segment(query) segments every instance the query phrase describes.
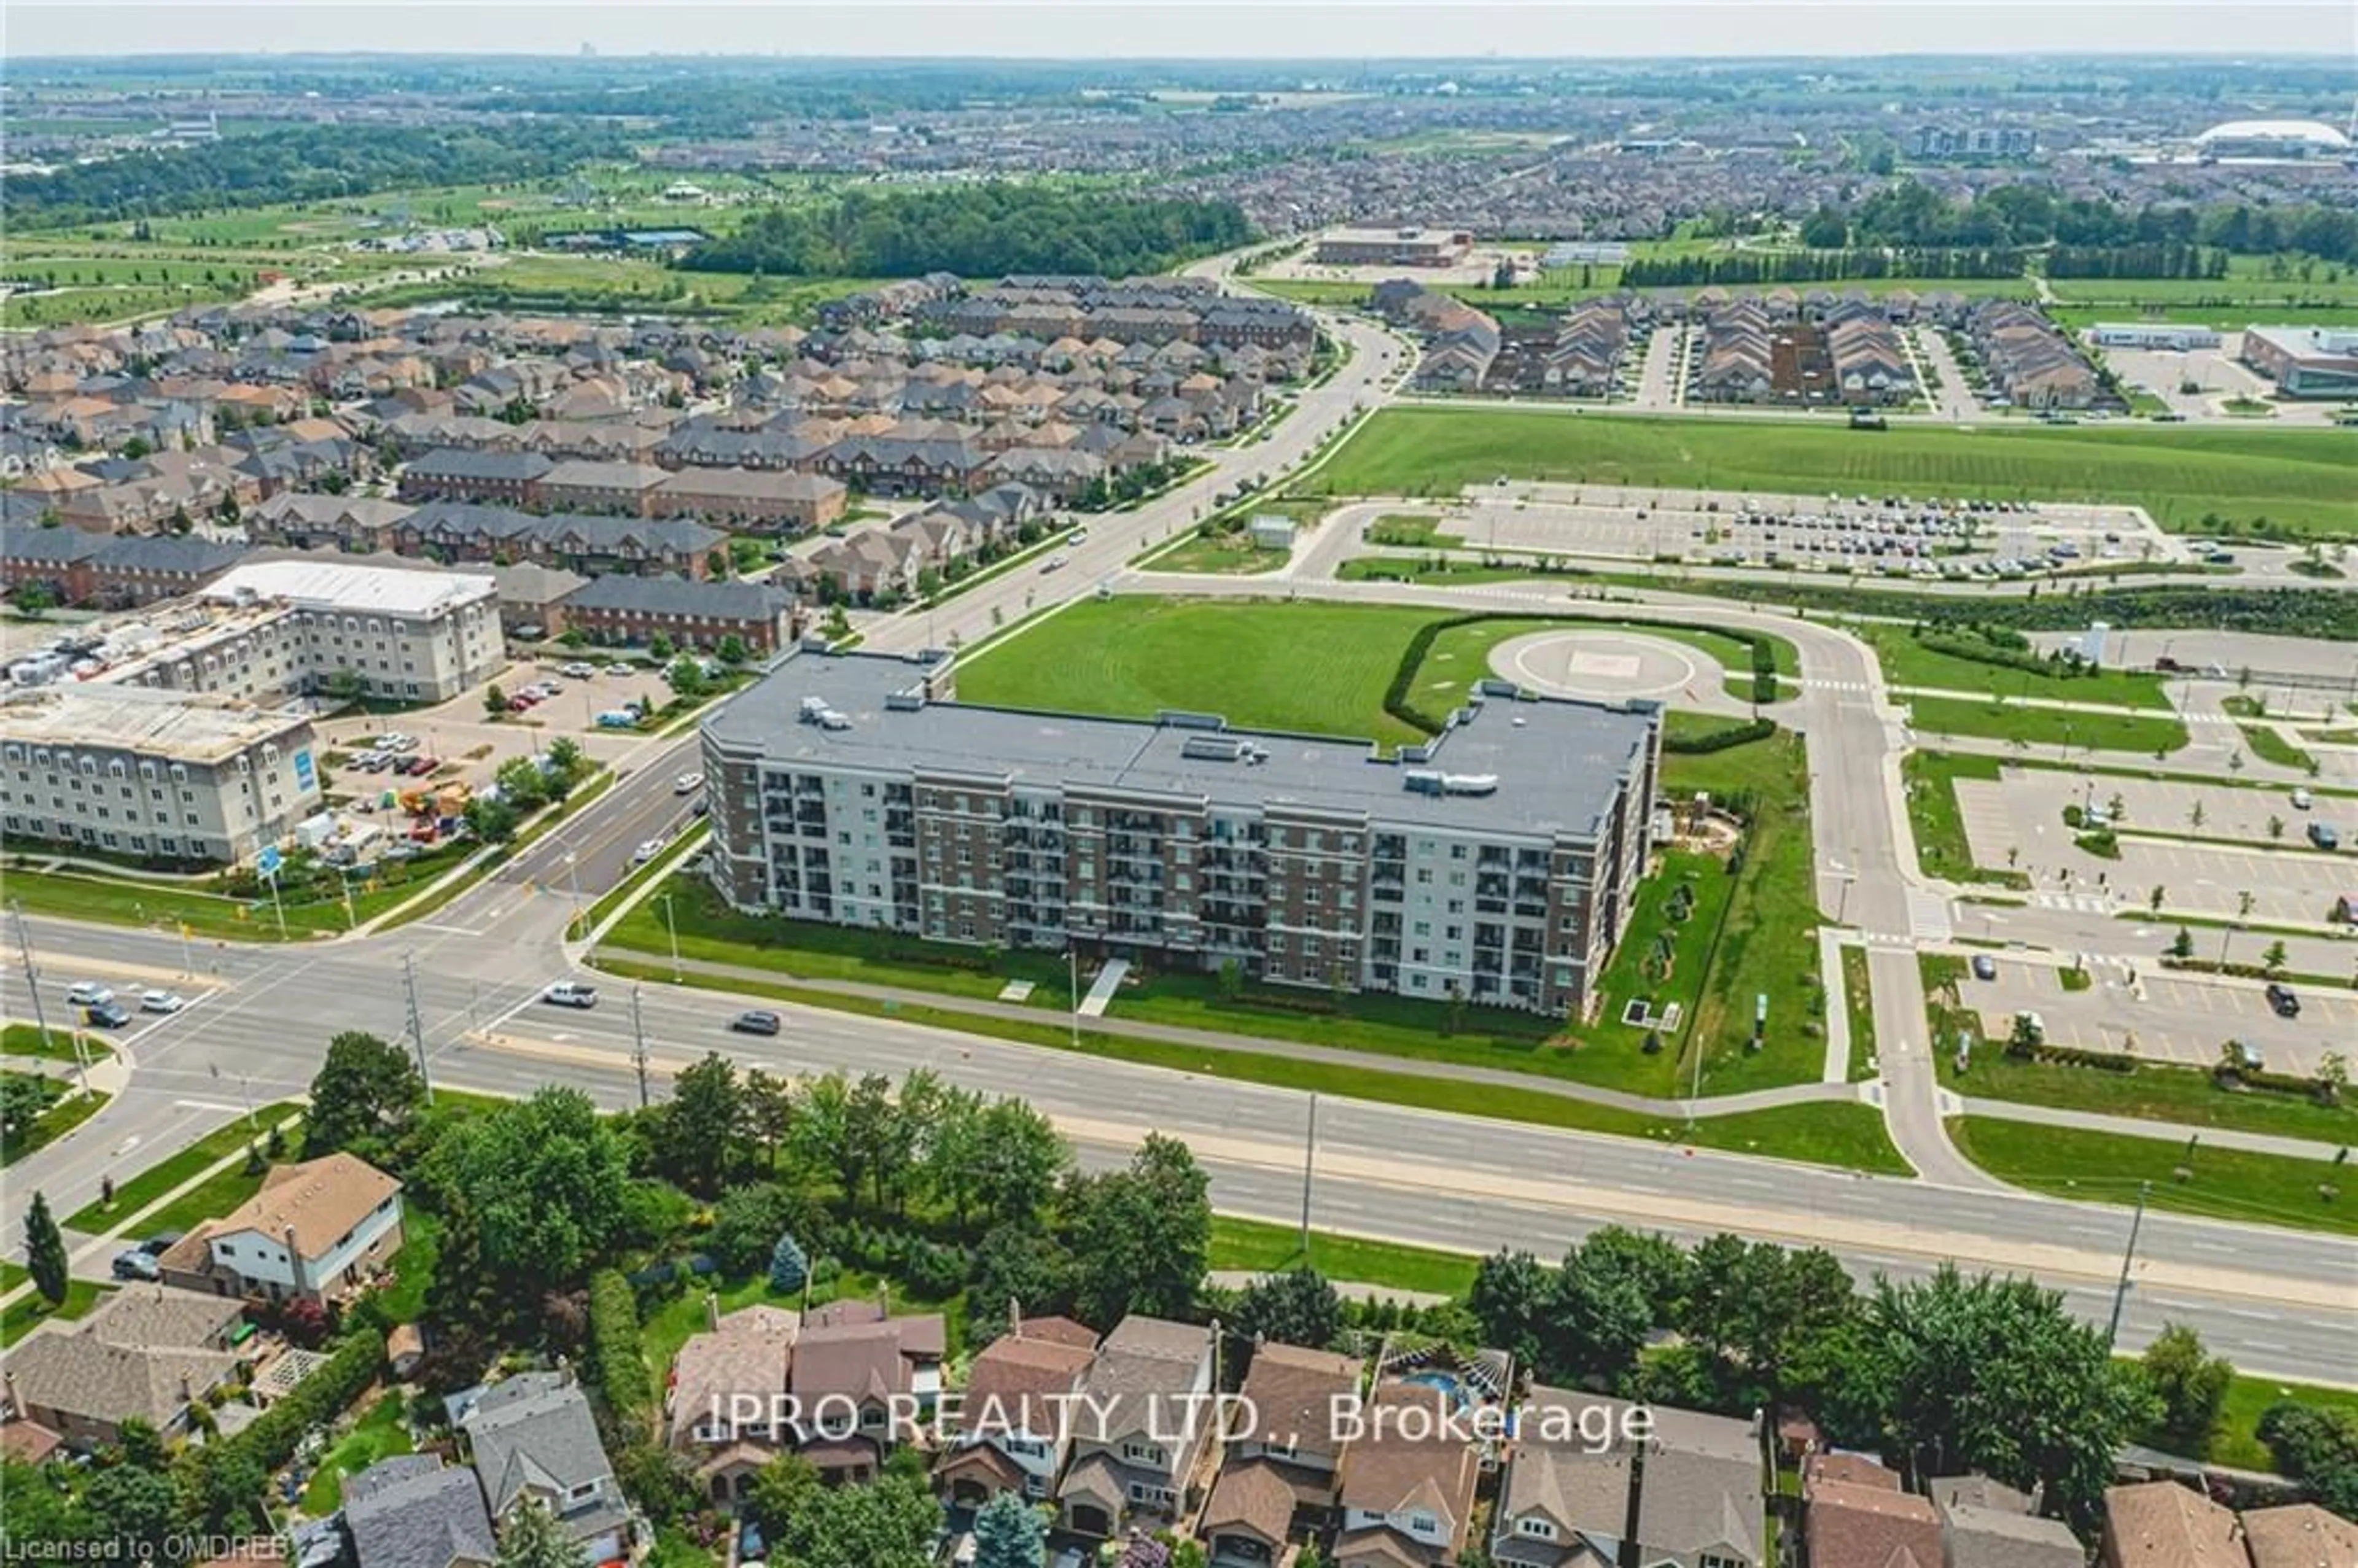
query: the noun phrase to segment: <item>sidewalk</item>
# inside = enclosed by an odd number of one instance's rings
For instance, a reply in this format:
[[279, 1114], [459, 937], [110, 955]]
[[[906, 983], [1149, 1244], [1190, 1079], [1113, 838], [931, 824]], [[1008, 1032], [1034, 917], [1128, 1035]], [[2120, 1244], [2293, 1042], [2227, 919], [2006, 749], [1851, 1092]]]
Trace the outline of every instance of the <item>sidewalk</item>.
[[[1087, 1027], [1095, 1033], [1224, 1052], [1275, 1056], [1303, 1062], [1478, 1084], [1511, 1091], [1552, 1094], [1639, 1114], [1685, 1119], [1691, 1109], [1686, 1099], [1658, 1099], [1533, 1073], [1418, 1060], [1379, 1054], [1106, 1016], [1093, 1020]], [[719, 979], [791, 985], [796, 989], [1051, 1028], [1065, 1022], [1067, 1014], [1056, 1010], [985, 1000], [906, 988], [808, 979], [772, 969], [684, 957], [681, 970]], [[1819, 1082], [1704, 1098], [1693, 1104], [1693, 1115], [1707, 1118], [1805, 1103], [1853, 1101], [1859, 1098], [1855, 1085]], [[668, 956], [633, 948], [601, 947], [588, 956], [592, 963], [601, 956], [661, 966]]]
[[2139, 1137], [2179, 1143], [2198, 1136], [2202, 1147], [2218, 1148], [2323, 1162], [2333, 1160], [2338, 1146], [2309, 1140], [2090, 1112], [2012, 1101], [1969, 1098], [1963, 1100], [1963, 1114], [2122, 1136]]
[[[240, 1148], [167, 1192], [140, 1206], [135, 1211], [124, 1211], [107, 1230], [89, 1236], [77, 1243], [72, 1239], [84, 1234], [66, 1229], [70, 1271], [81, 1274], [83, 1266], [95, 1258], [111, 1255], [114, 1247], [140, 1218], [177, 1200], [234, 1166], [242, 1165], [249, 1156], [246, 1150]], [[29, 1280], [0, 1294], [0, 1303], [12, 1303], [33, 1288]], [[300, 1116], [289, 1118], [276, 1125], [291, 1130], [300, 1124]], [[159, 1161], [172, 1158], [177, 1150], [159, 1155]]]

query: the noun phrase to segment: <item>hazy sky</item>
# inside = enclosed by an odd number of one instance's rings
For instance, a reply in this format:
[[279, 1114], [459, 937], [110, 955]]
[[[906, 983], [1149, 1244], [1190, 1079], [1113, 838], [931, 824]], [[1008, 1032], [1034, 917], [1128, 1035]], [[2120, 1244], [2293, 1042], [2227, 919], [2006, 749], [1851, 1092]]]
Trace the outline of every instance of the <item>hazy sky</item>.
[[868, 5], [590, 3], [471, 4], [471, 0], [293, 0], [240, 5], [5, 0], [5, 56], [172, 52], [383, 51], [573, 53], [587, 43], [603, 53], [751, 53], [1129, 58], [1508, 56], [1817, 55], [1938, 52], [2358, 53], [2358, 10], [2346, 1], [2180, 4], [2166, 0], [2081, 0], [2061, 4], [1907, 0], [1819, 5], [1758, 0], [1659, 4], [1639, 0], [1562, 0], [1535, 4], [1257, 4], [1223, 0], [1084, 0], [1065, 4], [1009, 5], [973, 0], [869, 0]]

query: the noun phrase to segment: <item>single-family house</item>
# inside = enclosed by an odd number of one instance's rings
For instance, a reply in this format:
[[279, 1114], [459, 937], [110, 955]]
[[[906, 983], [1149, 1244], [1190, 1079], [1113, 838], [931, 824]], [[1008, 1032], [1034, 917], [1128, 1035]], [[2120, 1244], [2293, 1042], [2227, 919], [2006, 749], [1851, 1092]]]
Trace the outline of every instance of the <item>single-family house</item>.
[[1096, 1357], [1097, 1335], [1086, 1326], [1062, 1317], [1026, 1319], [1018, 1316], [1011, 1328], [973, 1357], [964, 1388], [944, 1414], [955, 1411], [955, 1434], [933, 1470], [937, 1489], [953, 1504], [975, 1508], [1001, 1492], [1017, 1491], [1028, 1501], [1045, 1502], [1069, 1450], [1074, 1395]]
[[1427, 1383], [1393, 1379], [1379, 1383], [1364, 1410], [1365, 1430], [1352, 1437], [1340, 1469], [1339, 1500], [1342, 1520], [1330, 1558], [1336, 1568], [1448, 1568], [1460, 1561], [1467, 1546], [1480, 1464], [1480, 1451], [1455, 1420], [1455, 1391]]
[[487, 1508], [494, 1521], [503, 1521], [528, 1500], [548, 1509], [567, 1538], [581, 1549], [588, 1563], [603, 1563], [626, 1555], [633, 1542], [633, 1517], [602, 1445], [586, 1396], [567, 1373], [526, 1371], [483, 1390], [457, 1424], [468, 1444]]
[[0, 1375], [11, 1417], [53, 1433], [66, 1446], [86, 1451], [117, 1443], [124, 1421], [142, 1420], [168, 1437], [186, 1432], [192, 1402], [236, 1379], [243, 1361], [234, 1346], [244, 1318], [243, 1302], [144, 1282], [114, 1292], [79, 1324], [49, 1324], [11, 1348]]
[[1073, 1434], [1072, 1455], [1056, 1495], [1063, 1526], [1084, 1535], [1109, 1538], [1132, 1519], [1167, 1522], [1184, 1518], [1194, 1509], [1188, 1487], [1198, 1459], [1214, 1433], [1209, 1397], [1215, 1387], [1216, 1341], [1207, 1328], [1132, 1314], [1122, 1321], [1103, 1342], [1082, 1386], [1090, 1415]]
[[254, 1198], [191, 1232], [158, 1260], [167, 1281], [201, 1292], [276, 1301], [297, 1299], [323, 1302], [342, 1296], [381, 1269], [403, 1243], [401, 1182], [346, 1152], [272, 1168]]
[[495, 1533], [474, 1473], [463, 1466], [446, 1466], [438, 1454], [412, 1453], [383, 1460], [343, 1479], [341, 1516], [356, 1568], [490, 1568], [499, 1555]]
[[1278, 1561], [1295, 1534], [1323, 1533], [1330, 1525], [1345, 1447], [1338, 1412], [1357, 1390], [1362, 1367], [1356, 1357], [1278, 1343], [1256, 1346], [1240, 1393], [1250, 1424], [1232, 1434], [1196, 1530], [1216, 1563], [1244, 1565]]
[[2235, 1512], [2191, 1487], [2165, 1480], [2109, 1487], [2104, 1496], [2102, 1539], [2096, 1562], [2100, 1568], [2244, 1568], [2249, 1560], [2243, 1543], [2243, 1530]]

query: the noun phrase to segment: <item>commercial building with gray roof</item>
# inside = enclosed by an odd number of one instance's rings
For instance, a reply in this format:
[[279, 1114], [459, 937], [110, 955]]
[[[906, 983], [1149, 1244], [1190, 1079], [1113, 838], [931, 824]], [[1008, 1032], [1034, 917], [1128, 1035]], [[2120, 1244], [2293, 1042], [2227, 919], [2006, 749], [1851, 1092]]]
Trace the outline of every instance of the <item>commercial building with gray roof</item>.
[[980, 946], [1081, 950], [1208, 970], [1235, 960], [1252, 977], [1276, 983], [1387, 991], [1559, 1012], [1583, 1011], [1622, 930], [1646, 860], [1659, 755], [1660, 708], [1531, 698], [1487, 681], [1433, 740], [1388, 756], [1370, 741], [1234, 730], [1215, 715], [1166, 713], [1151, 721], [1017, 710], [948, 701], [954, 671], [881, 655], [801, 652], [704, 724], [705, 771], [714, 782], [712, 878], [736, 907]]

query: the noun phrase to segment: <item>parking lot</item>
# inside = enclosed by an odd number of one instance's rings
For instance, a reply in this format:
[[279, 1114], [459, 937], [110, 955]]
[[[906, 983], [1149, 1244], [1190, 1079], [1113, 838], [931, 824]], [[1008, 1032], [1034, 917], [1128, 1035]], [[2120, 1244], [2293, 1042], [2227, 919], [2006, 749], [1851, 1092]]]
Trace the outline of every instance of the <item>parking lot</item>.
[[2218, 1062], [2223, 1043], [2233, 1038], [2259, 1049], [2268, 1070], [2313, 1076], [2324, 1051], [2358, 1038], [2358, 997], [2295, 985], [2300, 1012], [2290, 1020], [2275, 1014], [2259, 982], [2180, 976], [2104, 963], [2091, 969], [2092, 987], [2067, 992], [2055, 967], [2002, 955], [1991, 981], [1968, 977], [1959, 983], [1960, 1000], [1981, 1015], [1985, 1037], [1996, 1044], [2007, 1039], [2017, 1012], [2037, 1012], [2049, 1044], [2108, 1053], [2128, 1051], [2142, 1059], [2207, 1067]]
[[1509, 483], [1469, 487], [1445, 530], [1462, 535], [1469, 546], [1648, 560], [1676, 556], [1693, 564], [1796, 567], [1822, 570], [1878, 570], [1899, 575], [2019, 579], [2112, 560], [2173, 559], [2184, 555], [2184, 546], [2159, 532], [2134, 509], [2058, 503], [1945, 501], [1898, 494], [1815, 496], [1661, 490], [1601, 485]]
[[[2144, 908], [2157, 886], [2169, 911], [2231, 918], [2243, 917], [2241, 893], [2253, 896], [2248, 918], [2262, 923], [2320, 925], [2331, 922], [2337, 899], [2358, 892], [2358, 871], [2340, 855], [2303, 848], [2305, 828], [2338, 801], [2300, 812], [2290, 806], [2290, 791], [2216, 787], [2093, 776], [2089, 782], [2050, 770], [2008, 769], [2000, 782], [1961, 780], [1955, 785], [1959, 809], [1976, 865], [2022, 869], [2041, 889], [2055, 886], [2068, 871], [2071, 888], [2107, 891], [2127, 907]], [[2115, 860], [2078, 849], [2061, 814], [2067, 805], [2091, 806], [2106, 812], [2115, 793], [2127, 811]], [[2136, 836], [2140, 827], [2156, 833], [2199, 834], [2214, 843]], [[2283, 824], [2283, 838], [2272, 841], [2266, 830], [2272, 817]], [[2190, 815], [2199, 801], [2202, 825], [2194, 827]]]
[[[643, 738], [635, 730], [600, 728], [595, 720], [600, 712], [619, 711], [636, 699], [659, 705], [671, 696], [660, 672], [653, 665], [626, 665], [553, 649], [544, 657], [514, 663], [495, 680], [436, 707], [389, 716], [350, 713], [327, 720], [318, 728], [327, 749], [346, 753], [346, 762], [330, 764], [338, 794], [373, 802], [385, 791], [414, 788], [429, 777], [437, 784], [459, 780], [478, 790], [489, 784], [501, 762], [542, 752], [558, 736], [570, 737], [595, 762], [611, 763]], [[426, 775], [406, 775], [390, 768], [362, 772], [356, 745], [390, 734], [405, 735], [416, 742], [398, 756], [433, 759], [441, 764]], [[484, 697], [490, 684], [511, 695], [541, 681], [557, 686], [556, 694], [493, 723], [488, 719]], [[595, 669], [586, 677], [559, 673], [584, 662]]]

